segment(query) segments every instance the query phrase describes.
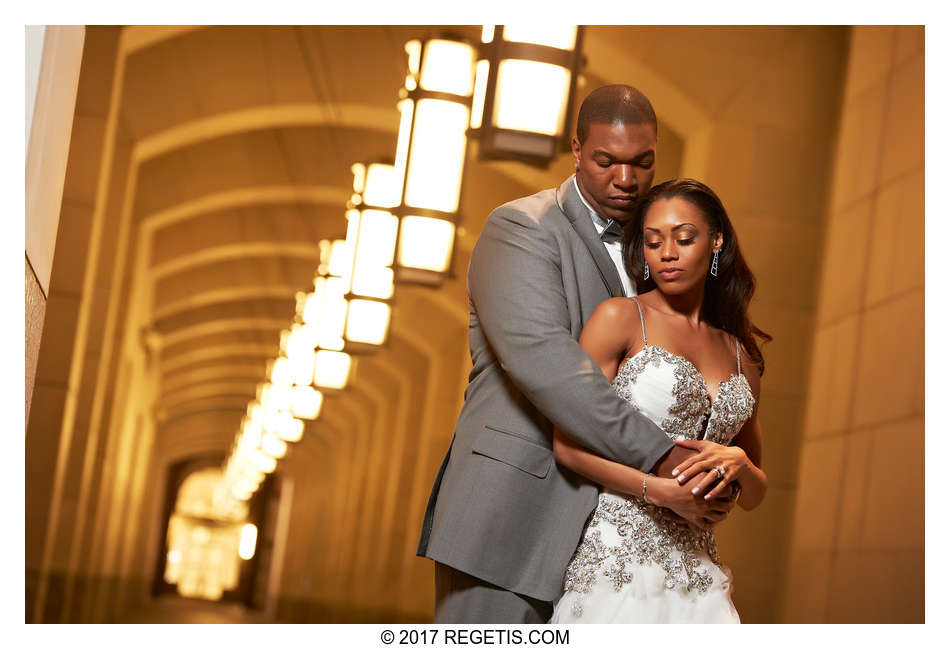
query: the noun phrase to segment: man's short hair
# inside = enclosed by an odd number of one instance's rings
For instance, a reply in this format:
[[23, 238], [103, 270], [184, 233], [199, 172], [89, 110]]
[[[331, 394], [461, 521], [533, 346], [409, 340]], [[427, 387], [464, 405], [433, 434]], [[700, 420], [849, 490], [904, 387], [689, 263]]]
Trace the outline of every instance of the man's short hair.
[[592, 91], [582, 102], [578, 115], [576, 134], [581, 146], [586, 141], [589, 131], [590, 125], [594, 123], [650, 124], [657, 133], [657, 122], [655, 112], [648, 98], [638, 90], [628, 85], [616, 84], [599, 87]]

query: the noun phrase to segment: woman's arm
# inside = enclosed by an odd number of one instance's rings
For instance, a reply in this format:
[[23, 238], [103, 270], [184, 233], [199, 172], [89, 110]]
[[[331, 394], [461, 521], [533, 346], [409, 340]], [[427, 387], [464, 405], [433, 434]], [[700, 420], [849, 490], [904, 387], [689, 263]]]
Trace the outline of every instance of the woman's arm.
[[681, 485], [675, 480], [644, 473], [634, 468], [607, 460], [587, 450], [569, 438], [560, 429], [555, 429], [554, 444], [554, 457], [559, 464], [611, 490], [647, 499], [652, 504], [670, 509], [689, 523], [701, 529], [708, 529], [725, 519], [731, 508], [732, 496], [707, 499], [693, 495], [690, 491], [705, 478], [705, 474], [698, 474], [685, 484]]
[[[681, 486], [674, 480], [646, 474], [634, 468], [608, 460], [593, 453], [556, 428], [553, 447], [555, 459], [560, 465], [612, 490], [637, 496], [643, 496], [644, 479], [646, 479], [646, 496], [650, 502], [671, 509], [694, 525], [705, 528], [722, 520], [728, 511], [728, 499], [707, 501], [692, 496], [690, 489], [706, 476], [699, 474], [694, 481]], [[623, 298], [612, 298], [602, 303], [590, 317], [581, 334], [579, 344], [597, 363], [608, 380], [612, 381], [628, 351], [642, 345], [639, 317], [633, 303]]]
[[755, 400], [755, 404], [752, 415], [732, 441], [732, 445], [741, 448], [745, 453], [749, 461], [745, 471], [737, 475], [737, 480], [742, 490], [736, 503], [745, 510], [750, 510], [758, 506], [764, 499], [768, 483], [766, 474], [762, 469], [762, 441], [761, 428], [758, 418], [761, 379], [758, 368], [751, 360], [743, 347], [741, 351], [744, 365], [748, 370], [745, 374]]
[[[737, 482], [742, 489], [736, 504], [748, 511], [761, 504], [767, 490], [767, 474], [761, 469], [762, 457], [762, 444], [761, 429], [757, 416], [759, 404], [760, 378], [757, 370], [743, 350], [744, 365], [752, 370], [745, 374], [756, 403], [750, 418], [728, 446], [723, 446], [709, 441], [695, 440], [676, 441], [677, 445], [697, 450], [699, 454], [690, 458], [673, 470], [679, 482], [692, 484], [695, 475], [702, 471], [709, 471], [705, 479], [695, 486], [696, 495], [702, 495], [709, 489], [704, 499], [716, 499], [730, 483]], [[722, 466], [725, 470], [725, 475], [721, 481], [711, 469], [715, 466]]]
[[[761, 429], [757, 417], [757, 406], [756, 411], [733, 441], [733, 444], [744, 451], [749, 461], [745, 471], [739, 474], [736, 478], [742, 490], [737, 501], [738, 505], [746, 510], [750, 510], [758, 506], [764, 499], [768, 483], [766, 474], [761, 468], [761, 450], [762, 446]], [[714, 499], [717, 495], [710, 493]]]

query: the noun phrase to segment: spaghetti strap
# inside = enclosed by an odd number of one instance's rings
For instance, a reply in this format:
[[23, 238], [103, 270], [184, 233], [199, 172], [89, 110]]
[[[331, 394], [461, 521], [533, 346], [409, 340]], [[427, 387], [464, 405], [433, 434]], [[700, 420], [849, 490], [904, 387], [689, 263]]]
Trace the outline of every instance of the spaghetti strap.
[[738, 375], [742, 373], [741, 367], [740, 348], [740, 344], [737, 336], [736, 339], [736, 349], [737, 361]]
[[641, 306], [638, 299], [635, 296], [631, 298], [636, 302], [641, 323], [641, 327], [643, 336], [643, 344], [645, 348], [647, 345], [647, 339], [645, 329], [644, 319]]

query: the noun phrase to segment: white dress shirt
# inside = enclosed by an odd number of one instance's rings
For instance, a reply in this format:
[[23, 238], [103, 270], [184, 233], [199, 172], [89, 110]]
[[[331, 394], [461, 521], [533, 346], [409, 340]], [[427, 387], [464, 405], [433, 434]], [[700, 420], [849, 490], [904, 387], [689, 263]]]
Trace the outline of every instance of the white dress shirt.
[[[603, 243], [619, 274], [624, 290], [626, 296], [631, 297], [636, 295], [636, 291], [628, 274], [625, 269], [622, 254], [622, 243], [619, 241], [603, 242]], [[582, 202], [589, 212], [592, 221], [599, 236], [603, 234], [604, 230], [611, 224], [612, 220], [603, 217], [590, 206], [579, 189], [575, 174], [573, 181], [578, 194]]]

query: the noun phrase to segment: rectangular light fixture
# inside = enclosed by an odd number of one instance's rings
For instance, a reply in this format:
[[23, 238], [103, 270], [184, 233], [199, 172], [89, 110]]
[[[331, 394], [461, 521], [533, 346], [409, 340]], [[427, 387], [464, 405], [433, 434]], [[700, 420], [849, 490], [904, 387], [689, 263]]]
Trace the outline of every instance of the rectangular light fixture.
[[577, 80], [583, 61], [581, 51], [583, 28], [573, 25], [525, 24], [524, 25], [484, 26], [475, 83], [478, 115], [472, 114], [470, 136], [479, 140], [479, 159], [511, 159], [546, 168], [553, 159], [570, 148], [570, 115], [576, 91]]

